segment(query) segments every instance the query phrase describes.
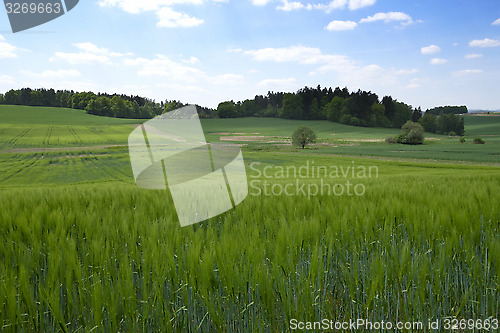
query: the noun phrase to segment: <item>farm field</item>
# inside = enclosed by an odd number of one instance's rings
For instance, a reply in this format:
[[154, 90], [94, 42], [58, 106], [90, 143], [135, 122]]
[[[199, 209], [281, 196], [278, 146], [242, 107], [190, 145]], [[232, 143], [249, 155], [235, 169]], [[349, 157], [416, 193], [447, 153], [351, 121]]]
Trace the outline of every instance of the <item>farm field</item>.
[[[128, 135], [139, 121], [99, 118], [77, 111], [74, 115], [52, 114], [61, 110], [45, 109], [31, 110], [25, 115], [13, 107], [16, 112], [0, 110], [0, 331], [98, 332], [286, 332], [292, 319], [315, 322], [327, 319], [343, 323], [360, 317], [370, 321], [413, 322], [413, 331], [432, 331], [426, 327], [416, 330], [418, 323], [450, 319], [500, 320], [500, 117], [466, 117], [466, 143], [460, 144], [457, 138], [438, 136], [430, 143], [417, 148], [382, 143], [387, 136], [396, 135], [399, 130], [358, 128], [322, 121], [306, 123], [318, 133], [319, 144], [301, 151], [285, 144], [288, 137], [303, 122], [257, 118], [202, 121], [209, 141], [230, 141], [242, 144], [250, 187], [248, 198], [233, 210], [195, 226], [180, 228], [170, 192], [145, 190], [135, 187], [126, 144]], [[484, 137], [486, 145], [472, 145], [474, 136]]]
[[18, 148], [63, 147], [71, 146], [78, 147], [85, 145], [126, 145], [128, 135], [133, 129], [132, 125], [143, 122], [143, 120], [120, 119], [94, 116], [86, 114], [85, 111], [72, 109], [0, 105], [0, 150], [10, 150]]

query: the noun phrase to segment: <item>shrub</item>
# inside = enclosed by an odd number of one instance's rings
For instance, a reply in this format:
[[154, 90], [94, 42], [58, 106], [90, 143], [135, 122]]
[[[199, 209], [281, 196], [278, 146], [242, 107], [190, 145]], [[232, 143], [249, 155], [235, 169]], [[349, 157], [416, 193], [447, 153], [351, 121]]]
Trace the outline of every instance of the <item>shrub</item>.
[[402, 144], [404, 144], [406, 141], [406, 136], [405, 134], [401, 134], [396, 137], [396, 142]]
[[292, 141], [293, 145], [298, 146], [300, 146], [303, 150], [307, 144], [314, 143], [316, 140], [316, 134], [312, 129], [308, 127], [303, 126], [299, 128], [293, 133], [292, 137]]
[[455, 137], [457, 134], [453, 131], [451, 131], [447, 134], [451, 137]]
[[342, 116], [339, 121], [341, 124], [350, 125], [351, 123], [351, 119], [352, 117], [350, 115], [346, 114]]
[[397, 138], [395, 137], [389, 137], [385, 139], [385, 142], [389, 144], [393, 144], [397, 143]]
[[424, 139], [424, 131], [423, 127], [419, 124], [411, 121], [406, 122], [402, 127], [404, 134], [403, 133], [404, 138], [401, 143], [414, 145], [421, 144], [423, 143]]
[[349, 125], [354, 126], [360, 126], [361, 124], [360, 120], [356, 117], [351, 117]]
[[464, 137], [460, 137], [459, 139], [460, 143], [465, 143], [465, 141], [466, 141]]
[[485, 144], [485, 141], [481, 138], [478, 137], [474, 139], [473, 142], [475, 144]]

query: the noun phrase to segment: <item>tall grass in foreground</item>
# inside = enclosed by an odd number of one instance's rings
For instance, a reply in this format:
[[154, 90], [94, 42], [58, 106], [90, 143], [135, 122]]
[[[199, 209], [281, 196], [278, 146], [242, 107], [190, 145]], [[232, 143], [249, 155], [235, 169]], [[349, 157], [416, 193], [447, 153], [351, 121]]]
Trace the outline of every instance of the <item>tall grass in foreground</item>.
[[233, 211], [193, 227], [180, 228], [170, 196], [160, 191], [144, 191], [128, 185], [113, 186], [97, 185], [44, 189], [16, 189], [0, 191], [0, 331], [135, 332], [287, 331], [292, 317], [302, 321], [318, 321], [326, 318], [337, 321], [364, 318], [374, 321], [427, 321], [449, 317], [483, 319], [500, 314], [500, 181], [497, 175], [462, 175], [389, 176], [367, 181], [367, 194], [363, 197], [316, 196], [309, 200], [303, 197], [250, 197]]

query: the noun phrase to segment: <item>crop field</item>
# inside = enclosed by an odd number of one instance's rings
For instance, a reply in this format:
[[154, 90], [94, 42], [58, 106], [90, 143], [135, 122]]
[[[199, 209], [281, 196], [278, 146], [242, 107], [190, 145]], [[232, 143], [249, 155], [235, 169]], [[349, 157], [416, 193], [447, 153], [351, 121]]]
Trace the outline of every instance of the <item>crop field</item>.
[[[380, 141], [398, 130], [360, 128], [319, 121], [306, 124], [317, 131], [320, 143], [303, 150], [286, 145], [287, 138], [302, 122], [265, 119], [206, 120], [202, 122], [210, 140], [241, 143], [249, 182], [249, 196], [234, 209], [200, 224], [180, 228], [170, 191], [144, 190], [135, 186], [126, 145], [128, 135], [139, 121], [102, 118], [88, 124], [81, 119], [58, 124], [51, 110], [39, 110], [37, 123], [24, 122], [18, 112], [12, 121], [0, 112], [0, 332], [289, 332], [291, 320], [315, 322], [326, 319], [341, 323], [361, 318], [375, 322], [406, 322], [414, 324], [407, 332], [435, 332], [426, 325], [437, 320], [500, 320], [500, 146], [500, 123], [484, 117], [466, 118], [466, 143], [460, 144], [456, 138], [438, 136], [419, 150]], [[472, 145], [474, 136], [484, 137], [486, 145]], [[405, 154], [388, 153], [399, 149]]]

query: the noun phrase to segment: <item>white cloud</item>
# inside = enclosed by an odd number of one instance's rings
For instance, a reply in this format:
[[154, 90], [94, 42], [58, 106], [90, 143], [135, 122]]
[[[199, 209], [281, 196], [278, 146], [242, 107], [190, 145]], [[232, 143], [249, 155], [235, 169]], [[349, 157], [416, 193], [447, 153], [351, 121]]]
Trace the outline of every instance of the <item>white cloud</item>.
[[282, 48], [266, 48], [262, 49], [245, 51], [244, 54], [252, 56], [254, 60], [259, 61], [290, 62], [309, 63], [318, 63], [320, 62], [319, 58], [323, 57], [321, 50], [318, 48], [312, 48], [299, 45], [298, 46], [294, 46]]
[[469, 44], [469, 46], [474, 47], [481, 47], [485, 48], [486, 47], [496, 47], [500, 46], [500, 40], [494, 40], [487, 38], [486, 38], [482, 40], [472, 40]]
[[53, 57], [49, 58], [51, 62], [64, 61], [74, 65], [81, 64], [92, 64], [96, 63], [107, 64], [112, 64], [111, 58], [116, 57], [130, 56], [133, 53], [126, 53], [126, 54], [114, 52], [111, 51], [106, 48], [96, 46], [95, 44], [88, 42], [83, 43], [76, 43], [72, 45], [78, 49], [82, 52], [55, 52]]
[[375, 64], [363, 65], [359, 62], [345, 55], [329, 54], [325, 54], [318, 48], [313, 48], [299, 45], [282, 48], [269, 48], [254, 50], [244, 51], [244, 54], [251, 56], [253, 60], [261, 62], [266, 61], [270, 61], [280, 63], [296, 63], [304, 65], [314, 65], [317, 67], [308, 74], [313, 75], [321, 75], [332, 72], [336, 74], [339, 84], [365, 89], [368, 84], [385, 85], [398, 84], [398, 75], [409, 74], [413, 74], [416, 70], [407, 70], [385, 69]]
[[414, 68], [415, 69], [407, 69], [395, 70], [394, 73], [396, 75], [410, 75], [415, 74], [419, 72], [419, 70]]
[[437, 53], [441, 51], [441, 49], [439, 46], [435, 45], [429, 45], [431, 46], [423, 47], [421, 49], [421, 53], [425, 55], [428, 55]]
[[239, 53], [243, 52], [243, 49], [239, 48], [235, 48], [229, 47], [230, 48], [226, 49], [226, 52], [229, 53]]
[[125, 11], [129, 13], [136, 14], [147, 11], [156, 11], [160, 9], [160, 8], [169, 7], [176, 5], [199, 5], [203, 4], [204, 0], [139, 0], [141, 1], [133, 0], [99, 0], [98, 4], [103, 7], [118, 7]]
[[448, 60], [443, 58], [434, 58], [430, 60], [430, 64], [434, 65], [438, 65], [445, 64], [449, 61]]
[[158, 18], [157, 27], [175, 28], [179, 27], [184, 28], [194, 27], [204, 23], [204, 20], [192, 17], [185, 13], [177, 12], [168, 7], [164, 7], [155, 12]]
[[366, 7], [374, 5], [376, 2], [376, 0], [350, 0], [348, 6], [350, 10], [355, 10]]
[[352, 30], [356, 28], [357, 27], [357, 23], [352, 21], [341, 21], [335, 20], [331, 22], [330, 22], [327, 27], [325, 27], [326, 30], [333, 31], [339, 31]]
[[264, 6], [268, 3], [272, 1], [273, 0], [251, 0], [252, 4], [258, 6]]
[[410, 80], [408, 85], [405, 86], [406, 89], [417, 89], [421, 87], [422, 87], [423, 80], [419, 78], [414, 78]]
[[96, 63], [107, 64], [111, 64], [110, 58], [104, 55], [100, 55], [89, 53], [81, 52], [83, 53], [73, 53], [59, 52], [55, 52], [53, 57], [49, 58], [51, 62], [64, 61], [74, 65], [81, 64], [91, 64]]
[[454, 72], [451, 73], [455, 76], [464, 76], [469, 75], [480, 74], [484, 72], [482, 70], [478, 70], [466, 69], [467, 70], [463, 70]]
[[297, 87], [297, 80], [294, 78], [286, 78], [282, 79], [266, 79], [261, 81], [257, 84], [258, 86], [266, 88], [267, 90], [286, 91], [295, 90]]
[[224, 75], [219, 75], [212, 78], [211, 79], [212, 83], [220, 85], [230, 85], [234, 86], [235, 85], [239, 85], [244, 83], [244, 76], [236, 74], [222, 74]]
[[286, 11], [299, 10], [305, 7], [301, 2], [294, 1], [292, 2], [288, 2], [288, 0], [283, 0], [283, 5], [281, 6], [277, 6], [276, 9]]
[[0, 75], [0, 83], [2, 84], [11, 85], [15, 84], [15, 80], [12, 76], [6, 75]]
[[109, 49], [103, 47], [99, 47], [92, 43], [88, 42], [83, 42], [85, 43], [75, 43], [72, 45], [88, 53], [99, 54], [100, 54], [112, 57], [130, 56], [133, 53], [126, 53], [126, 54], [114, 52], [109, 51]]
[[154, 59], [141, 58], [129, 59], [125, 59], [124, 64], [128, 66], [136, 66], [139, 68], [138, 75], [143, 76], [156, 76], [167, 77], [173, 81], [189, 81], [193, 82], [205, 76], [204, 72], [196, 68], [184, 65], [180, 63], [171, 60], [165, 56], [161, 55], [157, 55]]
[[491, 24], [493, 25], [500, 25], [500, 18], [498, 19]]
[[285, 84], [287, 85], [296, 83], [296, 79], [294, 78], [287, 78], [285, 79], [265, 79], [258, 83], [258, 85], [263, 86], [273, 85], [277, 84], [281, 85]]
[[386, 13], [377, 13], [372, 16], [370, 16], [366, 18], [360, 20], [360, 23], [367, 23], [379, 21], [383, 21], [386, 23], [392, 22], [394, 21], [398, 21], [403, 23], [403, 25], [407, 25], [413, 23], [413, 19], [407, 14], [400, 12], [388, 12]]
[[200, 60], [198, 58], [191, 56], [190, 58], [182, 61], [183, 62], [187, 64], [196, 65], [197, 65], [201, 64]]
[[20, 50], [16, 47], [6, 42], [5, 41], [4, 43], [5, 39], [0, 33], [0, 59], [3, 58], [16, 58], [17, 56], [16, 51]]
[[74, 69], [66, 70], [60, 69], [62, 70], [46, 70], [40, 73], [36, 73], [25, 71], [21, 71], [22, 74], [38, 77], [46, 79], [53, 79], [55, 78], [60, 79], [64, 79], [68, 78], [81, 76], [80, 72]]
[[326, 4], [320, 4], [312, 5], [313, 8], [326, 11], [328, 13], [334, 10], [339, 9], [343, 9], [347, 7], [351, 10], [355, 10], [366, 7], [374, 5], [376, 2], [376, 0], [334, 0]]
[[465, 59], [474, 59], [481, 58], [484, 56], [481, 54], [467, 54], [465, 57]]
[[327, 4], [319, 4], [313, 5], [313, 8], [323, 10], [327, 12], [328, 13], [336, 9], [341, 9], [345, 8], [348, 3], [348, 0], [334, 0]]
[[[209, 1], [205, 0], [143, 0], [139, 1], [135, 0], [99, 0], [98, 4], [102, 7], [117, 7], [131, 14], [138, 14], [144, 12], [151, 11], [155, 12], [158, 18], [157, 27], [176, 28], [186, 28], [198, 26], [204, 23], [204, 20], [191, 16], [187, 13], [175, 11], [173, 7], [177, 5], [202, 5]], [[264, 5], [270, 0], [253, 0], [252, 3], [256, 5]], [[212, 0], [212, 2], [219, 3], [227, 3], [229, 0]]]

